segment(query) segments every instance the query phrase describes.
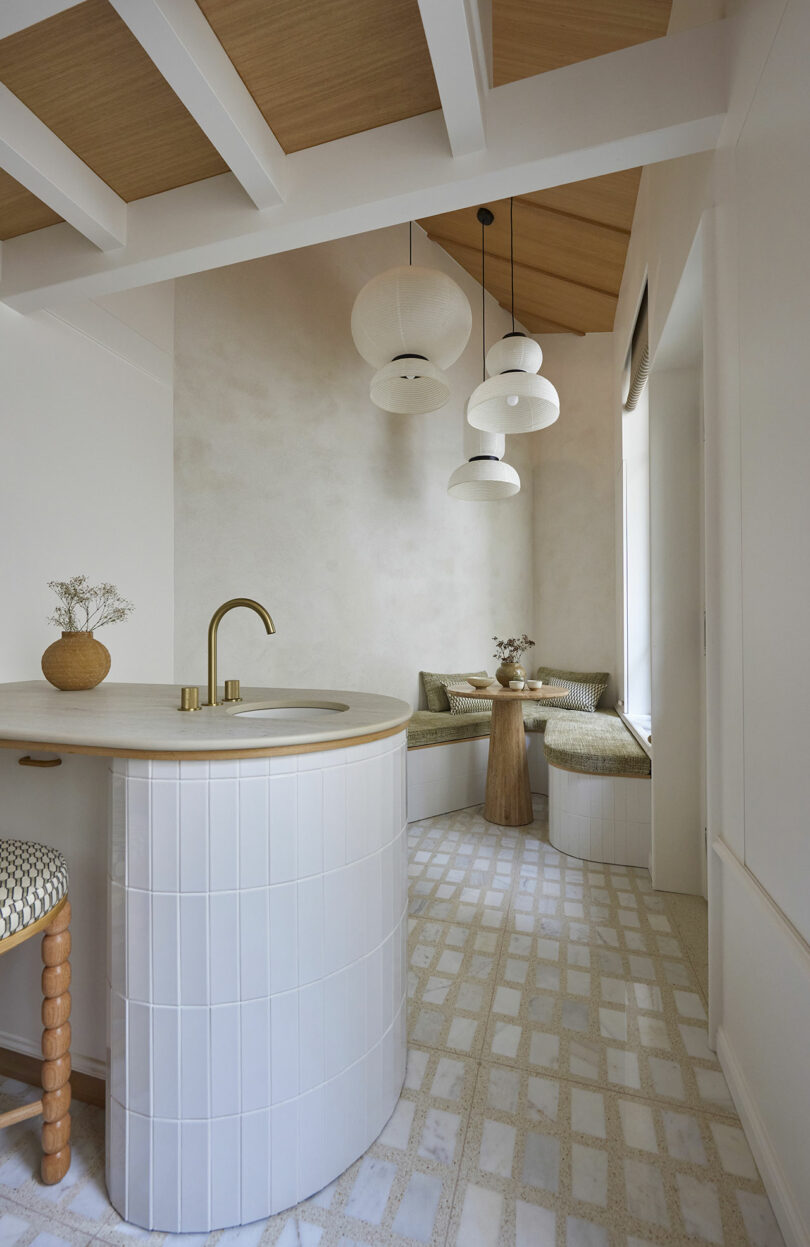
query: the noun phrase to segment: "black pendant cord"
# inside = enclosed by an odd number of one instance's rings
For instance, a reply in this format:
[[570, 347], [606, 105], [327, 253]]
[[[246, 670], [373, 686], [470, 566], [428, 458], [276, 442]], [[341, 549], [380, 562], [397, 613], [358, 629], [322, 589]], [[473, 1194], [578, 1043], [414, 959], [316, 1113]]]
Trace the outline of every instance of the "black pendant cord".
[[486, 305], [485, 268], [485, 227], [491, 225], [495, 217], [489, 208], [482, 206], [477, 209], [476, 216], [481, 225], [481, 278], [482, 300], [482, 381], [486, 381]]
[[482, 219], [481, 226], [482, 248], [481, 283], [482, 293], [482, 382], [486, 380], [486, 367], [485, 363], [486, 355], [485, 310], [485, 298], [486, 294], [485, 283], [485, 224]]
[[413, 266], [413, 258], [412, 235], [412, 221], [409, 221], [409, 266]]
[[513, 219], [513, 198], [510, 196], [510, 254], [511, 276], [511, 327], [513, 335], [515, 331], [515, 319], [514, 308], [515, 304], [514, 293], [514, 242]]

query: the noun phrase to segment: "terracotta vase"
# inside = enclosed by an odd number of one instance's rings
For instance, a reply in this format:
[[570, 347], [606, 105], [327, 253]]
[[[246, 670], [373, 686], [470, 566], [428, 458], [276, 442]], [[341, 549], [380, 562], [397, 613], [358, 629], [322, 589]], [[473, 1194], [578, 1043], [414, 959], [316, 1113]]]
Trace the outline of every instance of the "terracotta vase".
[[511, 662], [509, 663], [504, 663], [496, 670], [496, 677], [500, 684], [505, 688], [509, 688], [509, 682], [513, 680], [525, 680], [526, 676], [524, 668], [518, 663]]
[[58, 689], [66, 691], [88, 690], [99, 684], [108, 674], [111, 664], [111, 657], [106, 647], [94, 637], [93, 631], [85, 632], [62, 632], [61, 638], [48, 647], [42, 657], [41, 664], [44, 677]]

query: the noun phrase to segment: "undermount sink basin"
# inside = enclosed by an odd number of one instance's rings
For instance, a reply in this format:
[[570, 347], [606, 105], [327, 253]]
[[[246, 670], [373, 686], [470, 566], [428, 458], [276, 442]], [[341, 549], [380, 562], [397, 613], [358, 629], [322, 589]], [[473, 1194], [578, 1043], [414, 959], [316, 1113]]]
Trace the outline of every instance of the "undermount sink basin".
[[242, 716], [271, 719], [298, 718], [318, 718], [349, 710], [348, 704], [337, 702], [312, 702], [296, 701], [294, 702], [277, 702], [258, 705], [250, 704], [237, 708], [229, 709], [229, 713]]

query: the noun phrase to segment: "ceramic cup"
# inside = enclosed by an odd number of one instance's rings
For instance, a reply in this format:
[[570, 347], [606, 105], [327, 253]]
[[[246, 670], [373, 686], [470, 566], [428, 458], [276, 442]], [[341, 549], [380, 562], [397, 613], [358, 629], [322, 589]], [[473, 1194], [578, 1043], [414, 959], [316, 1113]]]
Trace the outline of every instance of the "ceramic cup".
[[520, 680], [510, 680], [509, 685], [510, 689], [517, 691], [523, 689], [526, 681]]
[[540, 680], [526, 680], [526, 687], [530, 690], [535, 690], [539, 689], [543, 686], [543, 682]]

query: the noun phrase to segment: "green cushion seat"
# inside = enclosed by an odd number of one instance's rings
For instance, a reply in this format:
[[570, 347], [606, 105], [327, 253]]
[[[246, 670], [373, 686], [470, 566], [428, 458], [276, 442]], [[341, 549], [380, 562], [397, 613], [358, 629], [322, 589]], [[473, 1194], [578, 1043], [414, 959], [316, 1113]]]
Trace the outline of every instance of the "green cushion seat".
[[544, 751], [549, 764], [566, 770], [589, 774], [648, 778], [651, 774], [651, 759], [617, 715], [598, 712], [592, 715], [570, 712], [567, 719], [559, 719], [549, 724], [545, 734]]
[[408, 723], [407, 739], [408, 747], [412, 748], [425, 745], [435, 745], [490, 735], [491, 712], [474, 712], [467, 714], [452, 714], [448, 711], [416, 710]]
[[[522, 706], [526, 731], [545, 731], [544, 748], [548, 762], [563, 769], [588, 774], [648, 778], [651, 774], [651, 760], [613, 709], [604, 708], [590, 714], [553, 707], [540, 702], [525, 701]], [[419, 710], [413, 714], [408, 725], [408, 748], [435, 745], [487, 736], [490, 732], [491, 713], [452, 714], [448, 711]]]
[[[422, 745], [437, 745], [452, 741], [488, 736], [490, 732], [491, 712], [476, 712], [465, 714], [452, 714], [448, 711], [438, 712], [427, 710], [418, 710], [412, 716], [408, 725], [408, 747], [413, 748]], [[525, 700], [522, 705], [525, 729], [529, 731], [543, 731], [549, 721], [572, 719], [575, 723], [583, 718], [581, 712], [564, 710], [546, 705], [542, 702]], [[614, 715], [615, 711], [599, 710], [596, 715]]]

